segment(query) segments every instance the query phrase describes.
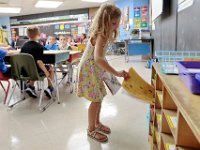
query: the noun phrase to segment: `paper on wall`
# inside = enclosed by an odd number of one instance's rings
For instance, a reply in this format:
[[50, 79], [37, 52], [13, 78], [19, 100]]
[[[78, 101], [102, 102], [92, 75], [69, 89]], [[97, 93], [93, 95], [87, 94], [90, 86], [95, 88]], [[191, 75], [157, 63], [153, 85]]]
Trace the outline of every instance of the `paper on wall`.
[[78, 27], [78, 34], [80, 35], [84, 33], [86, 33], [86, 31], [85, 27], [80, 27], [82, 26]]

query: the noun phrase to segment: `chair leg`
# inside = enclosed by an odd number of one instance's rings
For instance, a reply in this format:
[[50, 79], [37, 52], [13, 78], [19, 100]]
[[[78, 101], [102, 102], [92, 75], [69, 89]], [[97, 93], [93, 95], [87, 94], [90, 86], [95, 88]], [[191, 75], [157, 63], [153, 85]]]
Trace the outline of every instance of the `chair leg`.
[[22, 93], [21, 94], [23, 94], [23, 98], [22, 95], [21, 95], [21, 99], [14, 103], [15, 104], [9, 105], [12, 97], [13, 97], [13, 95], [17, 85], [18, 85], [17, 81], [15, 81], [15, 84], [13, 89], [11, 93], [11, 95], [8, 101], [7, 106], [10, 108], [12, 108], [19, 103], [25, 100], [24, 88], [24, 84], [22, 81], [21, 84], [22, 82], [21, 87]]
[[42, 88], [41, 82], [37, 82], [37, 86], [39, 92], [40, 90], [41, 92]]
[[[49, 106], [55, 102], [55, 98], [52, 98], [46, 105], [42, 107], [42, 98], [44, 91], [44, 80], [42, 83], [42, 90], [40, 94], [39, 106], [39, 110], [40, 108], [41, 112], [44, 112]], [[51, 80], [50, 79], [50, 81], [51, 81]], [[52, 83], [52, 85], [53, 85], [53, 84]]]
[[6, 90], [1, 81], [0, 80], [0, 84], [4, 91], [5, 93], [6, 91]]
[[7, 103], [8, 108], [10, 103], [10, 102], [14, 93], [16, 86], [17, 85], [15, 81], [14, 87], [13, 85], [13, 89]]
[[4, 104], [6, 104], [7, 98], [9, 93], [10, 87], [10, 81], [8, 79], [7, 83], [8, 82], [7, 90], [5, 92]]
[[42, 87], [39, 100], [39, 108], [41, 108], [43, 95], [44, 91], [44, 81], [43, 81], [39, 84], [41, 84], [41, 89]]
[[[56, 63], [54, 66], [54, 72], [55, 84], [51, 84], [54, 85], [56, 91], [56, 95], [58, 102], [59, 105], [60, 103], [59, 92], [58, 88], [58, 84], [56, 70]], [[50, 81], [53, 83], [51, 80]]]

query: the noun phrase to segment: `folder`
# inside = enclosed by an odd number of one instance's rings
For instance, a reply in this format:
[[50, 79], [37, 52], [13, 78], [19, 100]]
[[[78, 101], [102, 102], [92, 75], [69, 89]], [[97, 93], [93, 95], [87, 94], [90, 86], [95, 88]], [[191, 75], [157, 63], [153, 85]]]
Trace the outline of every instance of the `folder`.
[[154, 104], [155, 100], [154, 97], [155, 99], [155, 90], [152, 86], [142, 79], [136, 71], [132, 68], [130, 68], [128, 73], [130, 77], [128, 80], [124, 80], [122, 84], [122, 86], [128, 93], [129, 94], [135, 97], [140, 99], [145, 102], [152, 104]]

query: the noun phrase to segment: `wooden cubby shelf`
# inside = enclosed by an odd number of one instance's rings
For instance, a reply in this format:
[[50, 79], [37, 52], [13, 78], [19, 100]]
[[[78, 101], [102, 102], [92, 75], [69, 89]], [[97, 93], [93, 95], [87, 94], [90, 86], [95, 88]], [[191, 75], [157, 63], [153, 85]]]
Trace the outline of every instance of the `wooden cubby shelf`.
[[152, 140], [148, 140], [151, 142], [151, 150], [156, 150], [154, 149], [163, 150], [170, 150], [169, 148], [176, 150], [200, 150], [200, 95], [193, 95], [179, 78], [178, 75], [168, 75], [164, 74], [160, 71], [161, 69], [161, 64], [157, 63], [153, 65], [151, 82], [155, 89], [155, 104], [151, 106], [152, 110], [150, 114], [151, 120], [149, 124], [150, 130], [149, 134]]
[[169, 127], [174, 138], [176, 138], [176, 134], [177, 122], [177, 112], [176, 111], [168, 110], [163, 110], [164, 114], [164, 116], [166, 119]]

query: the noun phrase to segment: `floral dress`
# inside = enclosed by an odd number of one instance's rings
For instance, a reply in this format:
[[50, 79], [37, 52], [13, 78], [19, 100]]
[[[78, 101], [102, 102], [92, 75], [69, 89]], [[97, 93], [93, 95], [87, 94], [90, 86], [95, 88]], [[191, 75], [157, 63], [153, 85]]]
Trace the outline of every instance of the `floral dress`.
[[94, 59], [94, 51], [95, 47], [91, 44], [91, 40], [89, 40], [87, 44], [86, 48], [79, 64], [78, 73], [78, 79], [77, 92], [77, 96], [86, 98], [87, 99], [90, 101], [95, 102], [101, 102], [106, 94], [107, 94], [106, 92], [105, 85], [104, 85], [102, 77], [104, 72], [97, 64]]

